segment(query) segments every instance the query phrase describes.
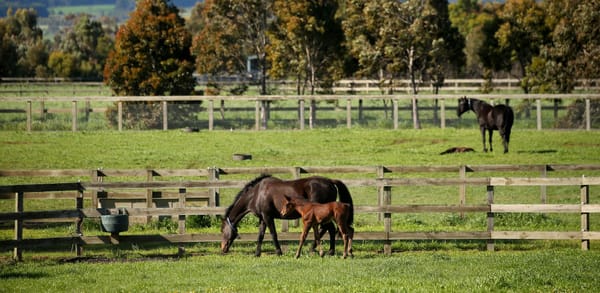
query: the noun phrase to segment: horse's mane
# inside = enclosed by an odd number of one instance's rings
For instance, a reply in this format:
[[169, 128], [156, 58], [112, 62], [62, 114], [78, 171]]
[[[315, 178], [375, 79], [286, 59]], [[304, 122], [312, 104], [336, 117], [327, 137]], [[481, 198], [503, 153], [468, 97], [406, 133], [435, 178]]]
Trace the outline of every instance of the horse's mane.
[[239, 191], [234, 200], [232, 204], [227, 208], [225, 213], [225, 217], [228, 217], [232, 208], [244, 194], [246, 194], [249, 190], [255, 186], [261, 181], [266, 178], [272, 177], [272, 175], [268, 174], [261, 174], [261, 175], [257, 177], [248, 183]]

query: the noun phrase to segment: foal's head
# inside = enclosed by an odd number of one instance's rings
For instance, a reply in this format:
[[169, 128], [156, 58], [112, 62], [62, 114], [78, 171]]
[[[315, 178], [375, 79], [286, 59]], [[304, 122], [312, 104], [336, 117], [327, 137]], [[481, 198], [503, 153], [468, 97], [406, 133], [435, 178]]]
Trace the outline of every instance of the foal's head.
[[285, 195], [284, 196], [282, 203], [282, 207], [280, 211], [280, 212], [282, 216], [286, 216], [291, 213], [295, 211], [296, 211], [296, 207], [298, 203], [298, 200], [294, 198], [290, 198], [289, 196]]
[[471, 109], [470, 100], [465, 96], [466, 97], [459, 98], [458, 103], [457, 112], [457, 116], [459, 116], [459, 117], [464, 113], [470, 110]]

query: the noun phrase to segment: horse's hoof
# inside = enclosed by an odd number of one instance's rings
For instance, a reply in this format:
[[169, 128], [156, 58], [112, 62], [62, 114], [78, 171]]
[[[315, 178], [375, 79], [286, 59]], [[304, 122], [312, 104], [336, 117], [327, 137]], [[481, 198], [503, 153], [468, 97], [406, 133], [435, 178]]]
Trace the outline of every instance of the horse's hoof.
[[335, 250], [329, 250], [328, 254], [330, 255], [328, 256], [334, 256], [335, 254]]
[[276, 250], [276, 255], [278, 256], [282, 256], [282, 254], [283, 254], [281, 250]]

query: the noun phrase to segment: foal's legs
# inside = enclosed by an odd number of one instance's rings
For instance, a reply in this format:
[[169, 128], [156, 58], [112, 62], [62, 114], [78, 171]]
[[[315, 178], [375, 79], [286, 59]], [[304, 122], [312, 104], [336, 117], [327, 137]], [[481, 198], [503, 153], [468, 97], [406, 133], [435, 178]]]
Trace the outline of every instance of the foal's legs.
[[328, 254], [331, 256], [335, 255], [335, 242], [336, 232], [337, 234], [336, 228], [333, 222], [332, 221], [325, 224], [321, 225], [323, 231], [320, 235], [321, 237], [324, 235], [325, 231], [328, 231], [330, 236], [330, 248]]
[[324, 254], [321, 242], [321, 236], [317, 228], [318, 228], [318, 225], [314, 225], [312, 228], [314, 233], [315, 242], [318, 247], [319, 251], [319, 255], [323, 258]]
[[311, 227], [312, 226], [307, 223], [304, 223], [303, 232], [302, 232], [299, 244], [295, 257], [298, 258], [299, 258], [301, 253], [302, 247], [306, 239], [308, 233]]

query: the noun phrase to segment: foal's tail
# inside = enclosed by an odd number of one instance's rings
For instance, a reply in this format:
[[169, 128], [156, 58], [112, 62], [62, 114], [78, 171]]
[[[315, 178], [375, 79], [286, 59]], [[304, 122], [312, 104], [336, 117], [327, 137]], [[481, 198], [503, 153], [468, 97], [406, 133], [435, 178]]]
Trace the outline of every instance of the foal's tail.
[[344, 183], [342, 181], [338, 180], [332, 180], [336, 187], [337, 188], [340, 202], [346, 203], [350, 205], [350, 214], [348, 218], [348, 226], [352, 226], [353, 223], [354, 211], [353, 203], [351, 195], [348, 189]]

